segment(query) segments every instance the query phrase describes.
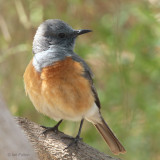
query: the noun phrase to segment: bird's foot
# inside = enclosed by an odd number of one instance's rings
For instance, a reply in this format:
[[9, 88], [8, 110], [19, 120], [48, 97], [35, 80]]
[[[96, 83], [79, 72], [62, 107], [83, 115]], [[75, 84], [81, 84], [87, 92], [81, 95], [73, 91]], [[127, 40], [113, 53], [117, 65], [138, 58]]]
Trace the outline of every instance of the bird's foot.
[[51, 131], [57, 133], [58, 133], [58, 128], [60, 124], [61, 124], [63, 120], [61, 119], [54, 127], [50, 127], [40, 126], [46, 129], [44, 130], [46, 131], [43, 131], [44, 136], [45, 135], [49, 132]]
[[63, 150], [65, 150], [69, 148], [74, 145], [77, 147], [75, 148], [79, 148], [78, 144], [80, 140], [81, 141], [82, 141], [82, 137], [81, 139], [79, 135], [78, 134], [75, 138], [71, 137], [63, 137], [63, 139], [67, 139], [71, 140], [71, 141], [68, 146]]
[[41, 126], [46, 129], [43, 131], [44, 136], [45, 135], [49, 132], [53, 132], [58, 133], [58, 126], [50, 127]]

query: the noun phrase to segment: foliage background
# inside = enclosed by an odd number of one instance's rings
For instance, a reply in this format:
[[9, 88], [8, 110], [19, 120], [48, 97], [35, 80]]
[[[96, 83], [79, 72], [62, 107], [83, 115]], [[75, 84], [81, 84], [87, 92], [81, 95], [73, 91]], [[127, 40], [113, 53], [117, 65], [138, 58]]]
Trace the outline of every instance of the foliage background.
[[[118, 156], [125, 160], [156, 160], [160, 159], [160, 140], [159, 136], [160, 132], [160, 103], [159, 99], [160, 79], [160, 57], [159, 53], [160, 47], [160, 0], [111, 0], [54, 0], [14, 0], [10, 1], [0, 0], [0, 88], [13, 115], [25, 117], [42, 125], [53, 126], [56, 122], [38, 113], [35, 109], [29, 99], [25, 94], [23, 84], [23, 74], [26, 67], [32, 57], [32, 42], [36, 29], [41, 22], [47, 19], [61, 19], [65, 21], [74, 28], [84, 28], [93, 29], [93, 33], [79, 37], [76, 44], [75, 51], [89, 63], [95, 75], [95, 83], [102, 105], [102, 113], [104, 117], [124, 145], [127, 150], [127, 154]], [[83, 140], [90, 145], [100, 150], [113, 156], [97, 131], [90, 123], [85, 122], [82, 134]], [[76, 135], [79, 126], [79, 122], [65, 122], [59, 129], [71, 135]]]

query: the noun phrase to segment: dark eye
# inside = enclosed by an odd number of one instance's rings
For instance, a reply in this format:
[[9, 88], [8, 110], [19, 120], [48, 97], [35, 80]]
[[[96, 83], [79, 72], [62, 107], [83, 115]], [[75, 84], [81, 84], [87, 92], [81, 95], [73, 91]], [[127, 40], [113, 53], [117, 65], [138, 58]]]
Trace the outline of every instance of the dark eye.
[[59, 32], [58, 37], [63, 38], [66, 36], [65, 33], [60, 33]]

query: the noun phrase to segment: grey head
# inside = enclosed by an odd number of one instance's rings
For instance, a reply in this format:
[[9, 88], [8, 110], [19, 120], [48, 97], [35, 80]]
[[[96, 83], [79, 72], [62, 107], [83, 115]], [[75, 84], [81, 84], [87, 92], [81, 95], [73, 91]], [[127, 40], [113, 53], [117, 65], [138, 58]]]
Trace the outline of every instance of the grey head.
[[34, 38], [33, 45], [33, 53], [35, 54], [39, 52], [45, 51], [53, 47], [55, 49], [56, 47], [68, 50], [73, 50], [74, 47], [74, 43], [77, 36], [86, 33], [91, 32], [91, 30], [81, 29], [83, 30], [75, 30], [70, 26], [64, 22], [60, 20], [56, 19], [50, 19], [45, 21], [38, 27], [38, 28]]
[[55, 19], [50, 19], [45, 21], [38, 27], [38, 28], [33, 41], [33, 50], [34, 56], [33, 61], [33, 65], [38, 72], [39, 72], [43, 69], [42, 68], [50, 65], [57, 61], [62, 60], [67, 56], [75, 56], [75, 54], [73, 51], [75, 41], [76, 37], [85, 33], [91, 32], [91, 30], [85, 29], [77, 30], [71, 29], [73, 28], [61, 20]]

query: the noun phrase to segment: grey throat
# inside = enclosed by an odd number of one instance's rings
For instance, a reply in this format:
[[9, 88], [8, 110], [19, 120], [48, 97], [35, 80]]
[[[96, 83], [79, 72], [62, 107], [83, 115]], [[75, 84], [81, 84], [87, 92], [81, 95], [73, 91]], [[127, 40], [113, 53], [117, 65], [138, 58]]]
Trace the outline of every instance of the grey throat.
[[50, 47], [48, 50], [36, 53], [33, 58], [33, 65], [37, 72], [41, 72], [43, 68], [51, 65], [58, 61], [65, 59], [67, 57], [72, 57], [74, 54], [75, 53], [71, 50], [67, 50], [66, 48], [51, 46]]

